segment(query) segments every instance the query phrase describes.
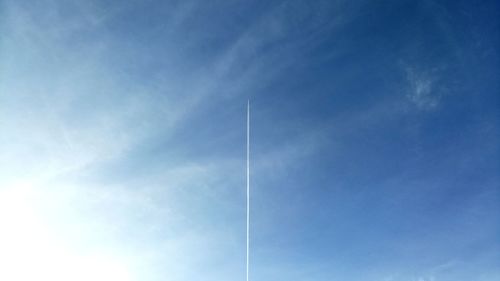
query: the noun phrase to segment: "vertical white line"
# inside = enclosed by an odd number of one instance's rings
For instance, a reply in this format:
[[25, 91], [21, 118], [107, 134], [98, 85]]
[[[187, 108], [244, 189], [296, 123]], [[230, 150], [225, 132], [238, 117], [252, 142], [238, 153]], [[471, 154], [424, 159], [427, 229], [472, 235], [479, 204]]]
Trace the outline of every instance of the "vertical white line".
[[247, 164], [247, 171], [246, 169], [247, 177], [246, 182], [247, 200], [246, 205], [247, 203], [246, 226], [246, 281], [249, 281], [249, 236], [250, 208], [250, 169], [249, 165], [250, 149], [250, 142], [249, 144], [250, 136], [250, 106], [249, 101], [248, 99], [247, 108]]

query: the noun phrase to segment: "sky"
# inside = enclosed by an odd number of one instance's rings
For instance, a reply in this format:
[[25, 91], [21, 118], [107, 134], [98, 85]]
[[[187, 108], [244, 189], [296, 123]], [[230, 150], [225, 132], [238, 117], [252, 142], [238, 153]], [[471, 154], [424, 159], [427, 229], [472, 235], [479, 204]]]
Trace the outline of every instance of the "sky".
[[194, 1], [1, 0], [0, 4], [0, 281], [52, 280], [179, 281], [232, 281], [245, 279], [246, 199], [246, 104], [251, 100], [251, 181], [250, 281], [362, 281], [500, 281], [500, 56], [500, 4], [496, 1], [387, 0], [249, 1], [230, 0]]

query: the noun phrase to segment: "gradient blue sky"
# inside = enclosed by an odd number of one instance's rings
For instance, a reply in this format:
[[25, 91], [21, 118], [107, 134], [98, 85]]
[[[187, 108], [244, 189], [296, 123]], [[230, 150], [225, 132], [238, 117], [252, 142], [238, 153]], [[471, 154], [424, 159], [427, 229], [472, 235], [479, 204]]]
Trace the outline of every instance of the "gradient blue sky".
[[224, 281], [245, 280], [245, 112], [247, 99], [252, 100], [252, 157], [251, 280], [260, 281], [362, 281], [500, 281], [500, 84], [500, 6], [498, 1], [209, 1], [111, 1], [3, 0], [0, 4], [0, 279], [4, 281], [52, 280], [181, 281]]

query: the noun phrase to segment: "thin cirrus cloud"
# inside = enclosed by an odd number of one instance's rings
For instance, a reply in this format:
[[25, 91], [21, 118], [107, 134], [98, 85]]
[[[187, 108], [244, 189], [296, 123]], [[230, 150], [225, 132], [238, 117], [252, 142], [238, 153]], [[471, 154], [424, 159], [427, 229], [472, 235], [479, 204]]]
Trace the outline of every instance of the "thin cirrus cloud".
[[439, 106], [441, 100], [445, 92], [440, 83], [441, 78], [439, 77], [442, 71], [437, 68], [434, 68], [430, 71], [419, 71], [414, 67], [407, 67], [405, 70], [407, 79], [409, 86], [409, 91], [407, 95], [408, 100], [419, 109], [426, 110], [432, 110]]
[[481, 72], [488, 80], [496, 69], [484, 59], [494, 53], [494, 41], [483, 38], [476, 45], [463, 42], [463, 36], [481, 36], [481, 21], [470, 23], [467, 18], [490, 15], [478, 5], [466, 16], [449, 5], [428, 2], [415, 4], [397, 1], [375, 4], [364, 1], [286, 1], [279, 3], [232, 1], [127, 1], [118, 4], [94, 1], [44, 1], [34, 4], [23, 1], [3, 1], [0, 14], [0, 228], [0, 266], [1, 280], [69, 280], [233, 280], [244, 277], [245, 225], [244, 186], [245, 102], [250, 96], [252, 106], [252, 228], [251, 279], [260, 280], [492, 280], [498, 273], [493, 262], [499, 255], [491, 248], [497, 228], [494, 156], [499, 153], [493, 137], [498, 131], [488, 94], [494, 87], [472, 75]]
[[[12, 250], [2, 252], [2, 261], [14, 270], [0, 273], [5, 279], [28, 280], [35, 274], [38, 278], [56, 280], [80, 278], [98, 280], [160, 280], [159, 276], [167, 276], [172, 280], [188, 280], [203, 279], [203, 271], [213, 271], [207, 259], [224, 259], [224, 266], [233, 265], [234, 269], [211, 272], [213, 276], [233, 275], [240, 265], [225, 259], [238, 260], [235, 230], [218, 231], [199, 224], [196, 218], [202, 216], [204, 202], [216, 203], [219, 199], [203, 195], [217, 190], [202, 190], [214, 184], [220, 184], [223, 176], [228, 180], [227, 165], [218, 160], [209, 164], [195, 164], [187, 163], [163, 171], [161, 177], [154, 174], [138, 175], [136, 182], [119, 182], [113, 185], [73, 180], [116, 159], [122, 159], [141, 142], [154, 141], [156, 135], [168, 137], [185, 118], [218, 90], [219, 84], [225, 84], [247, 52], [248, 44], [237, 43], [253, 39], [240, 40], [212, 65], [213, 72], [205, 76], [186, 81], [176, 81], [153, 78], [153, 82], [139, 85], [121, 76], [120, 65], [113, 65], [108, 60], [118, 45], [101, 34], [99, 42], [73, 42], [73, 34], [100, 28], [113, 14], [101, 15], [87, 6], [77, 5], [76, 17], [68, 18], [59, 4], [48, 2], [33, 9], [9, 1], [4, 6], [2, 52], [10, 55], [2, 63], [2, 138], [2, 174], [3, 198], [16, 204], [3, 204], [5, 214], [15, 212], [14, 221], [3, 221], [2, 227], [10, 229], [13, 235], [20, 230], [14, 226], [20, 221], [26, 225], [25, 236], [16, 237]], [[54, 253], [28, 275], [19, 272], [23, 266], [31, 267], [49, 252]], [[23, 261], [11, 257], [15, 252], [32, 257]], [[2, 241], [9, 243], [13, 238], [3, 231]], [[195, 203], [202, 207], [187, 208], [183, 204]], [[182, 25], [183, 16], [179, 16], [174, 25]], [[248, 86], [243, 77], [237, 79]], [[14, 250], [22, 244], [23, 251]], [[224, 257], [213, 252], [224, 252]], [[105, 263], [97, 262], [102, 258], [106, 259]], [[202, 192], [200, 197], [191, 195]], [[32, 245], [46, 245], [41, 248]], [[228, 208], [238, 208], [232, 204]]]

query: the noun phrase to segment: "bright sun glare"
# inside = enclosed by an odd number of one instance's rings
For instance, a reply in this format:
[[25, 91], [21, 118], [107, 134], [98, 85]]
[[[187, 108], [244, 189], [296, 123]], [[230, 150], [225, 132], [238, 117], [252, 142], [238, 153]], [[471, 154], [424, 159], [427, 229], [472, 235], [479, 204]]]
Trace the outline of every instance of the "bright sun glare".
[[94, 252], [90, 254], [78, 251], [76, 246], [66, 242], [63, 237], [58, 236], [53, 224], [49, 223], [50, 219], [44, 212], [39, 200], [45, 196], [39, 196], [43, 191], [42, 187], [27, 183], [20, 183], [6, 187], [0, 188], [0, 281], [31, 281], [35, 280], [66, 281], [70, 280], [77, 281], [132, 281], [131, 274], [126, 264], [116, 256]]

